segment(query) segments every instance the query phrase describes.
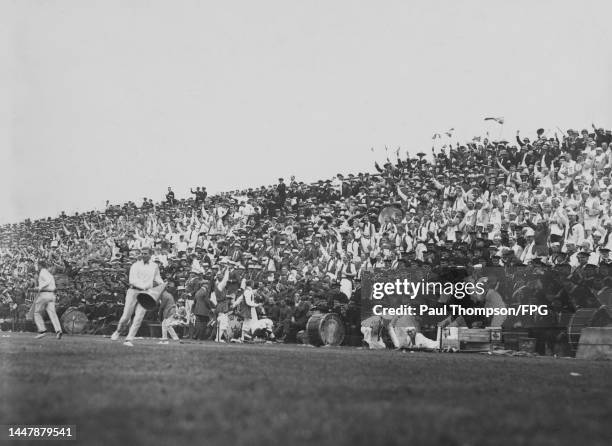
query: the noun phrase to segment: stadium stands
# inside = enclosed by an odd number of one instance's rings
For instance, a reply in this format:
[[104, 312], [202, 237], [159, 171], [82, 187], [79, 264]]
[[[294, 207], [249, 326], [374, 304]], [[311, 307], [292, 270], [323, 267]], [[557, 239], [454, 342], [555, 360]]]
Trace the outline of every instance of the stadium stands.
[[364, 272], [380, 269], [464, 267], [470, 276], [482, 267], [497, 267], [504, 272], [497, 289], [508, 304], [521, 302], [520, 287], [530, 286], [529, 279], [519, 280], [516, 271], [540, 272], [540, 282], [561, 283], [551, 288], [538, 289], [538, 298], [559, 313], [611, 303], [610, 252], [612, 248], [611, 185], [612, 157], [612, 132], [594, 128], [552, 136], [540, 129], [533, 140], [516, 136], [516, 144], [477, 138], [465, 144], [447, 144], [428, 155], [421, 153], [412, 158], [389, 157], [383, 165], [375, 164], [376, 172], [342, 175], [310, 184], [280, 179], [277, 185], [210, 195], [198, 187], [192, 199], [178, 200], [171, 191], [159, 204], [148, 198], [141, 204], [107, 205], [105, 210], [5, 225], [0, 228], [0, 288], [4, 316], [11, 312], [21, 319], [27, 305], [27, 291], [34, 286], [36, 259], [45, 258], [55, 264], [61, 307], [121, 303], [127, 284], [127, 272], [142, 247], [151, 247], [170, 291], [180, 302], [191, 300], [202, 281], [229, 267], [228, 295], [239, 295], [242, 277], [248, 279], [257, 290], [258, 311], [273, 319], [279, 337], [286, 336], [300, 304], [338, 306], [350, 313], [350, 300]]

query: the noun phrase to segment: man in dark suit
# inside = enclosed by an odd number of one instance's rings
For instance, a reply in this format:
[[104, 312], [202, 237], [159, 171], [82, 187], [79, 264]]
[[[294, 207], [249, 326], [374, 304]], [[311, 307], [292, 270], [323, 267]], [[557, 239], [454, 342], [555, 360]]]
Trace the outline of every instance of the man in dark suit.
[[289, 328], [285, 338], [285, 342], [296, 342], [297, 333], [301, 330], [305, 330], [307, 322], [309, 317], [308, 313], [311, 307], [310, 303], [305, 299], [300, 299], [293, 310], [293, 314], [291, 318]]
[[283, 178], [279, 178], [279, 183], [277, 186], [276, 190], [278, 194], [278, 205], [282, 213], [287, 196], [287, 190], [286, 185]]
[[194, 300], [193, 313], [196, 318], [196, 325], [194, 338], [200, 340], [208, 339], [210, 334], [209, 325], [210, 320], [214, 317], [214, 312], [215, 306], [210, 298], [211, 290], [211, 281], [205, 279], [200, 285], [199, 289], [196, 291]]
[[168, 187], [168, 191], [166, 195], [166, 200], [168, 204], [173, 205], [175, 202], [175, 195], [171, 188], [172, 187]]

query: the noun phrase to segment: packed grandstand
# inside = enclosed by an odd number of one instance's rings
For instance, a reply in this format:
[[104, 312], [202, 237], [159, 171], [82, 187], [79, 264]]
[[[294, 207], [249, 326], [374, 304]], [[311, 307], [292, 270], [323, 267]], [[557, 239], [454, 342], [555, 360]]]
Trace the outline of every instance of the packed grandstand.
[[[209, 281], [224, 281], [228, 305], [239, 318], [240, 308], [231, 303], [240, 297], [246, 280], [256, 292], [257, 313], [273, 322], [274, 339], [295, 343], [313, 308], [339, 312], [349, 328], [347, 332], [359, 335], [360, 280], [366, 275], [378, 271], [424, 269], [442, 277], [449, 268], [462, 268], [464, 278], [477, 280], [485, 276], [507, 306], [531, 303], [548, 306], [551, 311], [546, 319], [532, 322], [547, 329], [536, 335], [539, 353], [552, 353], [562, 325], [578, 310], [612, 304], [612, 211], [611, 207], [612, 131], [594, 127], [590, 130], [551, 133], [540, 129], [529, 139], [518, 134], [513, 142], [477, 137], [465, 144], [452, 143], [403, 159], [393, 152], [371, 173], [348, 174], [307, 184], [292, 177], [272, 185], [211, 195], [198, 186], [190, 199], [176, 199], [171, 187], [161, 202], [145, 199], [143, 203], [108, 204], [104, 210], [5, 225], [0, 228], [0, 291], [2, 295], [1, 319], [22, 330], [36, 284], [36, 260], [46, 259], [53, 265], [58, 285], [59, 309], [81, 308], [93, 322], [113, 323], [119, 317], [128, 282], [129, 266], [149, 247], [187, 328], [182, 336], [211, 338], [211, 331], [194, 329], [198, 321], [214, 320], [214, 313], [198, 314], [197, 293]], [[444, 300], [432, 298], [431, 302], [445, 306]]]

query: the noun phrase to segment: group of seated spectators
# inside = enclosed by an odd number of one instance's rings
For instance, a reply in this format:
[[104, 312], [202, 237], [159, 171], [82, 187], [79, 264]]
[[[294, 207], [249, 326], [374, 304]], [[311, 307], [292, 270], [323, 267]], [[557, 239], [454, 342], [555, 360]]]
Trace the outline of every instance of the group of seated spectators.
[[[567, 311], [587, 305], [610, 304], [612, 231], [612, 131], [593, 126], [592, 130], [572, 131], [552, 135], [540, 128], [531, 139], [516, 135], [516, 142], [496, 141], [478, 137], [467, 143], [450, 142], [427, 153], [402, 158], [398, 152], [375, 165], [375, 172], [343, 175], [309, 184], [290, 178], [273, 185], [208, 195], [205, 187], [197, 187], [190, 199], [177, 199], [170, 186], [163, 201], [156, 203], [145, 197], [142, 204], [106, 205], [106, 209], [0, 226], [0, 291], [4, 307], [19, 312], [28, 305], [28, 290], [35, 287], [35, 261], [44, 257], [55, 266], [55, 273], [65, 278], [65, 286], [59, 288], [60, 305], [73, 306], [80, 301], [121, 303], [127, 287], [127, 272], [143, 248], [150, 248], [170, 291], [185, 310], [187, 319], [195, 316], [193, 301], [204, 281], [220, 281], [227, 270], [226, 294], [239, 299], [245, 278], [254, 290], [258, 314], [272, 320], [277, 339], [294, 339], [313, 307], [334, 308], [349, 320], [360, 296], [356, 291], [364, 274], [383, 269], [462, 267], [471, 275], [474, 269], [496, 267], [504, 271], [519, 267], [528, 270], [545, 267], [563, 272]], [[516, 288], [497, 289], [509, 305]], [[591, 299], [573, 297], [575, 288], [588, 289]]]

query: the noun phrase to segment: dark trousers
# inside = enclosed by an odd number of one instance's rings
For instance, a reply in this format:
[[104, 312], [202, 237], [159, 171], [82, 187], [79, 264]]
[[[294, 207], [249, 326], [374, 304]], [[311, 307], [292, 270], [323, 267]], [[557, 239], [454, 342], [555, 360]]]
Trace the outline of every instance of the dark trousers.
[[210, 334], [210, 328], [208, 325], [210, 318], [209, 316], [204, 316], [196, 315], [195, 328], [194, 339], [201, 340], [209, 339], [208, 338]]
[[290, 319], [286, 319], [282, 321], [280, 321], [276, 324], [275, 325], [274, 334], [277, 339], [282, 338], [288, 334], [291, 325], [291, 321]]
[[299, 331], [306, 329], [306, 324], [307, 320], [296, 320], [296, 322], [290, 322], [288, 329], [286, 333], [285, 340], [286, 343], [297, 343], [297, 335]]

